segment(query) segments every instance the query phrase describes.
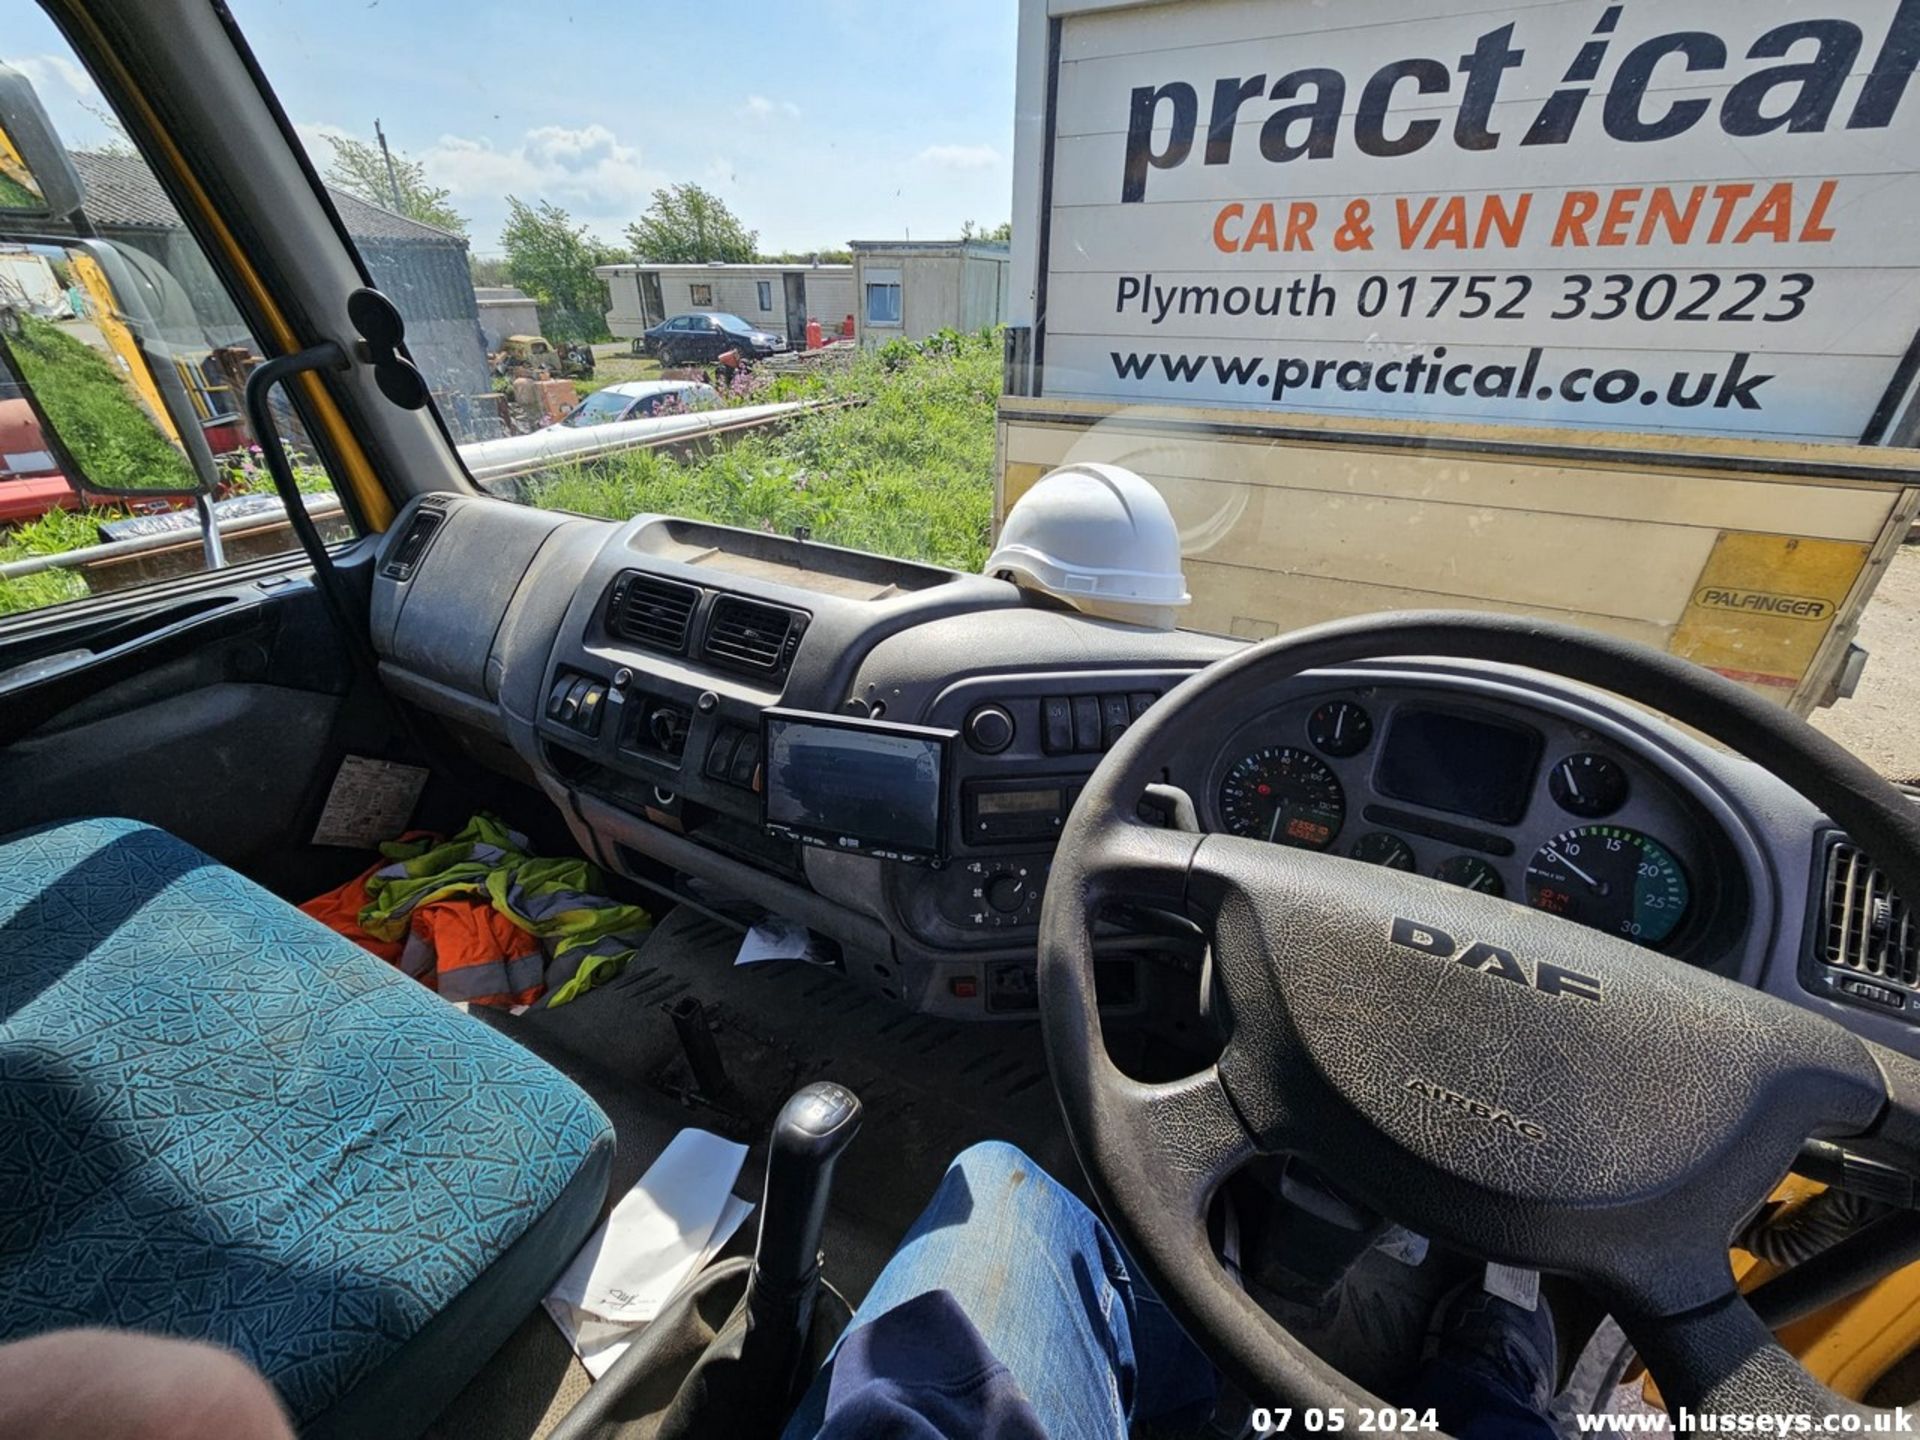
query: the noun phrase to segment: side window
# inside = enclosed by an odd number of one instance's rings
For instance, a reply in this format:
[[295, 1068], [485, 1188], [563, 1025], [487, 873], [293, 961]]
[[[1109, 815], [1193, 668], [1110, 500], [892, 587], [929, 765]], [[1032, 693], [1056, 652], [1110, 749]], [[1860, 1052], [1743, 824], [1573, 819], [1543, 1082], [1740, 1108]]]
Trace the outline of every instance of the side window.
[[867, 324], [879, 326], [900, 326], [902, 322], [902, 281], [899, 271], [869, 270], [866, 274], [865, 296]]
[[[241, 403], [246, 379], [263, 355], [204, 253], [62, 38], [30, 0], [0, 0], [7, 67], [0, 67], [0, 617], [293, 551], [298, 545], [264, 468]], [[311, 509], [328, 539], [348, 539], [351, 529], [292, 407], [281, 403], [277, 419]]]
[[712, 284], [707, 283], [695, 283], [690, 285], [690, 303], [696, 307], [710, 307], [714, 304]]
[[756, 283], [759, 309], [763, 312], [771, 312], [773, 308], [773, 283], [769, 280], [761, 280]]

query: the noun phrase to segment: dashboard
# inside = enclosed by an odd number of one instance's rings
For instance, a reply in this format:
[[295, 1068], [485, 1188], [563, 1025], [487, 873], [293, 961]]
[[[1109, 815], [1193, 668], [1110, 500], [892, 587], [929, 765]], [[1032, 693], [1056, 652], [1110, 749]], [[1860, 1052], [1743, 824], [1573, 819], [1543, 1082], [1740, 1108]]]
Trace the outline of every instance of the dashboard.
[[[1142, 630], [1039, 605], [1002, 582], [781, 537], [648, 515], [621, 524], [528, 509], [483, 497], [435, 495], [412, 503], [381, 545], [370, 614], [384, 681], [401, 697], [436, 714], [475, 761], [540, 789], [600, 865], [744, 924], [775, 912], [823, 936], [843, 978], [908, 1009], [986, 1021], [1034, 1014], [1037, 924], [1058, 834], [1102, 755], [1169, 692], [1246, 641]], [[1920, 1054], [1920, 935], [1846, 836], [1762, 767], [1711, 747], [1635, 706], [1556, 678], [1500, 666], [1409, 658], [1294, 676], [1239, 714], [1204, 717], [1139, 804], [1141, 818], [1325, 852], [1341, 864], [1387, 866], [1538, 907], [1834, 1014], [1867, 1036]], [[1150, 1026], [1193, 1010], [1205, 938], [1165, 917], [1121, 915], [1095, 935], [1102, 1008]]]

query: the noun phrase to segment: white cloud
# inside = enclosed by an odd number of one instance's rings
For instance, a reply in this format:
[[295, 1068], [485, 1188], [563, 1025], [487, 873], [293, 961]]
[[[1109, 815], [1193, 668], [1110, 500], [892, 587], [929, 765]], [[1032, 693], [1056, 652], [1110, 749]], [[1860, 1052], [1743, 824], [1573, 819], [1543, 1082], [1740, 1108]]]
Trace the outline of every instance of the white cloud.
[[29, 57], [8, 59], [7, 63], [27, 77], [44, 98], [47, 90], [59, 88], [90, 101], [99, 101], [99, 92], [90, 75], [69, 57], [56, 54], [43, 54]]
[[748, 115], [757, 119], [769, 119], [778, 116], [790, 119], [798, 119], [802, 112], [797, 105], [789, 101], [775, 101], [763, 95], [753, 94], [747, 98], [745, 108]]
[[925, 147], [915, 158], [915, 163], [953, 170], [971, 171], [990, 169], [1002, 163], [1001, 153], [992, 146], [983, 144], [975, 145], [944, 144]]
[[618, 211], [630, 202], [642, 204], [662, 178], [644, 167], [639, 148], [621, 143], [613, 131], [598, 123], [582, 127], [544, 126], [525, 132], [515, 144], [498, 148], [490, 138], [445, 134], [417, 157], [434, 183], [447, 187], [456, 198], [494, 198], [510, 193], [529, 201], [548, 199], [571, 208], [590, 203], [597, 211]]
[[[624, 143], [609, 126], [593, 123], [581, 126], [544, 125], [525, 131], [510, 143], [500, 144], [490, 137], [445, 133], [424, 149], [407, 149], [406, 155], [421, 164], [430, 183], [448, 189], [453, 206], [471, 218], [476, 249], [488, 253], [505, 215], [505, 196], [512, 195], [531, 205], [550, 200], [605, 238], [613, 238], [644, 211], [654, 189], [669, 183], [669, 176], [646, 166], [639, 146]], [[300, 124], [295, 128], [323, 172], [333, 153], [326, 137], [353, 133], [332, 124]]]

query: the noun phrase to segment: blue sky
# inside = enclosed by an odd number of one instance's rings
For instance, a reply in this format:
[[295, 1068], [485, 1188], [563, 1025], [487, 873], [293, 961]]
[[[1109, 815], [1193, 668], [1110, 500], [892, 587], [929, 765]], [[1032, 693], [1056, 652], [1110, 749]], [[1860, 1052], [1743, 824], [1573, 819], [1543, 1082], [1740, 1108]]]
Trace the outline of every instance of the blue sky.
[[[229, 0], [286, 109], [324, 169], [329, 131], [371, 139], [376, 115], [393, 146], [423, 163], [469, 221], [475, 251], [496, 254], [507, 194], [555, 201], [611, 242], [643, 210], [654, 187], [689, 179], [717, 191], [771, 250], [837, 246], [850, 239], [953, 236], [966, 219], [996, 225], [1010, 214], [1015, 14], [1014, 0], [805, 0], [801, 3], [646, 4], [449, 0]], [[101, 137], [102, 125], [83, 107], [92, 89], [56, 32], [29, 0], [0, 0], [4, 59], [32, 75], [67, 143], [80, 147]]]

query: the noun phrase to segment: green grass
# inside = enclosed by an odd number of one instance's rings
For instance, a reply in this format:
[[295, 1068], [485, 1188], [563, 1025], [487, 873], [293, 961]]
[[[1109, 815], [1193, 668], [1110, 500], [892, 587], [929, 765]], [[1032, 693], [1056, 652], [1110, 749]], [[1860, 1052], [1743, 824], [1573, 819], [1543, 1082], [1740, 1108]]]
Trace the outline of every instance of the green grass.
[[[682, 463], [650, 450], [630, 452], [612, 461], [550, 472], [534, 482], [529, 498], [535, 505], [622, 520], [641, 513], [663, 513], [789, 534], [804, 526], [820, 541], [977, 571], [986, 556], [991, 527], [995, 405], [1002, 375], [999, 336], [946, 334], [915, 348], [899, 343], [862, 355], [846, 368], [772, 377], [744, 399], [748, 403], [813, 398], [861, 400], [859, 405], [807, 414], [780, 430], [750, 434], [730, 447]], [[112, 513], [57, 511], [0, 535], [0, 563], [89, 546]], [[0, 584], [0, 615], [58, 603], [88, 594], [84, 581], [72, 572], [50, 571]], [[267, 488], [264, 474], [235, 470], [228, 475], [236, 493]], [[302, 490], [326, 488], [327, 476], [315, 467], [298, 467]]]
[[0, 174], [0, 207], [11, 210], [44, 211], [47, 207], [44, 198], [33, 189], [10, 175]]
[[994, 456], [994, 409], [1001, 382], [1001, 350], [997, 332], [962, 336], [948, 331], [918, 347], [896, 342], [839, 370], [779, 377], [750, 399], [857, 398], [860, 405], [808, 414], [780, 430], [749, 435], [727, 448], [682, 463], [652, 451], [634, 451], [605, 462], [548, 473], [530, 486], [529, 501], [537, 506], [619, 519], [655, 512], [785, 533], [806, 526], [815, 540], [976, 571], [985, 560], [990, 539]]
[[[55, 510], [29, 523], [0, 532], [0, 564], [50, 554], [58, 554], [98, 543], [100, 523], [116, 517], [110, 512], [74, 512]], [[69, 570], [49, 570], [16, 579], [0, 580], [0, 615], [22, 612], [79, 598], [89, 593], [83, 578]]]
[[40, 408], [92, 488], [104, 491], [191, 491], [199, 483], [183, 451], [162, 434], [134, 396], [128, 384], [105, 357], [52, 322], [21, 313], [8, 345], [21, 379], [31, 386]]

